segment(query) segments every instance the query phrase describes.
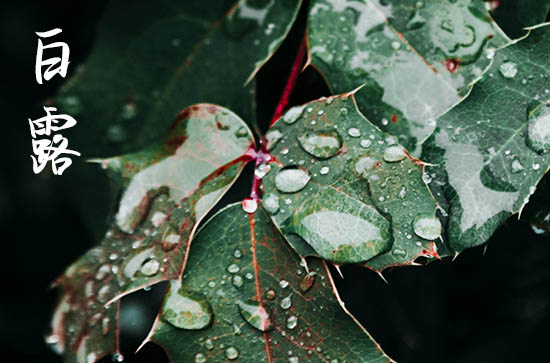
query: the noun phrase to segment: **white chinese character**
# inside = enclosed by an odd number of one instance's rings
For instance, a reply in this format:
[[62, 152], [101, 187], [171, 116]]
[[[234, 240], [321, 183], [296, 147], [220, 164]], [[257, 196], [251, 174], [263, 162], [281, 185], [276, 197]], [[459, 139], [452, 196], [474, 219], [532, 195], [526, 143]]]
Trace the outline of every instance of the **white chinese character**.
[[[41, 39], [38, 39], [38, 44], [36, 57], [35, 70], [36, 79], [39, 84], [43, 84], [42, 77], [48, 82], [55, 74], [59, 73], [63, 79], [66, 75], [69, 62], [69, 56], [70, 50], [68, 45], [63, 42], [57, 42], [44, 46]], [[43, 59], [43, 54], [44, 50], [52, 48], [61, 48], [61, 57], [54, 57], [44, 60]], [[37, 35], [42, 38], [46, 38], [54, 36], [62, 32], [62, 30], [58, 28], [45, 32], [36, 32]], [[42, 76], [42, 68], [46, 66], [48, 67]]]

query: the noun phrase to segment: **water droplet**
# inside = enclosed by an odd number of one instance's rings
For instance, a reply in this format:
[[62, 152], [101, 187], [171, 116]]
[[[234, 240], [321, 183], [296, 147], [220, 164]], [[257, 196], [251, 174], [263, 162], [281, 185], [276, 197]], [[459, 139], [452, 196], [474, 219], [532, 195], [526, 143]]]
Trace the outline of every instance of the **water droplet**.
[[202, 353], [197, 353], [194, 358], [194, 362], [197, 363], [204, 363], [206, 362], [206, 358], [204, 354]]
[[239, 354], [239, 352], [236, 348], [232, 347], [228, 347], [225, 352], [226, 358], [230, 360], [234, 360], [238, 358]]
[[118, 143], [124, 141], [126, 138], [126, 132], [122, 126], [121, 125], [113, 124], [108, 127], [106, 137], [109, 141]]
[[340, 110], [340, 114], [344, 116], [348, 114], [348, 109], [344, 107], [345, 108], [341, 108]]
[[288, 124], [292, 124], [296, 122], [302, 115], [304, 107], [305, 106], [295, 106], [297, 107], [293, 107], [287, 111], [283, 117], [283, 121]]
[[532, 166], [533, 170], [539, 170], [540, 168], [540, 164], [538, 163], [534, 163]]
[[286, 310], [290, 308], [292, 304], [291, 297], [292, 297], [292, 293], [286, 297], [281, 300], [280, 305], [282, 309]]
[[273, 215], [277, 213], [279, 209], [279, 200], [278, 196], [272, 193], [268, 193], [270, 194], [265, 195], [262, 201], [263, 206], [267, 212]]
[[263, 179], [266, 174], [271, 170], [271, 166], [269, 164], [263, 163], [262, 163], [255, 168], [255, 172], [254, 173], [257, 178], [262, 179]]
[[208, 350], [212, 350], [214, 347], [214, 345], [211, 339], [206, 339], [206, 340], [204, 344], [205, 348]]
[[423, 172], [422, 178], [423, 180], [426, 184], [430, 184], [432, 180], [432, 178], [427, 172]]
[[252, 273], [249, 272], [245, 274], [245, 278], [248, 280], [252, 280], [254, 276]]
[[394, 145], [387, 147], [384, 151], [384, 155], [383, 157], [386, 162], [397, 162], [403, 160], [406, 156], [405, 152], [403, 147], [399, 145]]
[[137, 114], [137, 112], [135, 104], [131, 102], [127, 102], [129, 103], [124, 104], [121, 111], [121, 118], [124, 120], [130, 120], [134, 118]]
[[283, 134], [277, 129], [272, 129], [266, 133], [265, 137], [267, 141], [267, 145], [266, 145], [268, 150], [272, 150], [276, 145], [283, 137]]
[[319, 172], [321, 175], [325, 175], [329, 173], [329, 167], [325, 166], [323, 166], [320, 170]]
[[265, 296], [268, 300], [273, 300], [276, 296], [276, 294], [274, 290], [270, 289], [271, 290], [266, 291]]
[[158, 261], [154, 259], [153, 259], [146, 261], [141, 267], [140, 271], [143, 275], [148, 276], [152, 276], [156, 274], [158, 272], [160, 265]]
[[361, 136], [361, 133], [359, 129], [352, 127], [353, 128], [349, 128], [347, 132], [349, 136], [356, 138]]
[[289, 282], [288, 281], [283, 279], [284, 280], [280, 280], [279, 283], [279, 284], [281, 288], [285, 288], [289, 286]]
[[541, 105], [528, 112], [529, 117], [528, 126], [528, 139], [527, 145], [538, 153], [544, 153], [550, 150], [550, 105]]
[[307, 184], [311, 178], [307, 171], [304, 170], [297, 167], [291, 167], [293, 166], [281, 169], [275, 178], [275, 183], [278, 190], [285, 193], [294, 193], [299, 191], [303, 189]]
[[295, 315], [291, 316], [287, 319], [286, 327], [290, 329], [294, 329], [296, 327], [298, 320], [298, 319]]
[[512, 163], [512, 172], [515, 173], [521, 172], [524, 168], [520, 161], [518, 160], [514, 160]]
[[248, 213], [252, 214], [253, 213], [256, 211], [258, 206], [257, 201], [256, 199], [250, 197], [246, 197], [248, 198], [243, 199], [242, 203], [242, 207], [245, 212]]
[[441, 231], [442, 227], [439, 219], [435, 216], [428, 214], [420, 214], [415, 217], [413, 223], [413, 227], [414, 231], [418, 236], [427, 240], [433, 240], [437, 238], [441, 235]]
[[300, 283], [300, 287], [303, 292], [305, 292], [309, 290], [313, 285], [315, 281], [316, 276], [316, 272], [312, 271], [307, 274], [304, 277]]
[[237, 303], [239, 311], [243, 319], [253, 327], [261, 331], [267, 331], [271, 330], [273, 326], [270, 315], [269, 311], [259, 303], [253, 300], [249, 300], [245, 302], [239, 301]]
[[216, 284], [214, 281], [210, 281], [209, 280], [208, 285], [210, 288], [215, 288]]
[[342, 140], [339, 134], [333, 130], [325, 130], [323, 131], [312, 131], [304, 133], [298, 136], [298, 140], [302, 148], [307, 152], [313, 156], [320, 159], [327, 159], [337, 154], [342, 146]]
[[360, 146], [364, 148], [369, 148], [372, 144], [372, 142], [371, 141], [367, 139], [364, 139], [360, 141]]
[[505, 61], [507, 62], [502, 63], [499, 68], [499, 72], [506, 78], [511, 78], [515, 77], [518, 72], [518, 70], [517, 65], [513, 62], [509, 61]]
[[190, 330], [196, 330], [205, 328], [210, 325], [213, 319], [213, 313], [210, 305], [204, 296], [200, 293], [179, 288], [179, 281], [171, 281], [169, 294], [165, 299], [163, 303], [161, 315], [162, 319], [174, 326], [178, 328]]
[[232, 264], [228, 266], [227, 269], [228, 272], [234, 274], [234, 273], [238, 273], [240, 270], [239, 266], [236, 264]]
[[299, 363], [299, 358], [297, 357], [289, 357], [288, 362], [289, 363]]
[[392, 254], [395, 256], [402, 258], [406, 258], [407, 254], [407, 252], [405, 250], [397, 248], [396, 248], [392, 250]]
[[240, 258], [242, 257], [242, 253], [241, 250], [237, 249], [236, 249], [233, 254], [234, 257], [236, 258]]
[[243, 280], [241, 276], [238, 275], [234, 275], [232, 279], [232, 284], [236, 287], [241, 287], [243, 284]]

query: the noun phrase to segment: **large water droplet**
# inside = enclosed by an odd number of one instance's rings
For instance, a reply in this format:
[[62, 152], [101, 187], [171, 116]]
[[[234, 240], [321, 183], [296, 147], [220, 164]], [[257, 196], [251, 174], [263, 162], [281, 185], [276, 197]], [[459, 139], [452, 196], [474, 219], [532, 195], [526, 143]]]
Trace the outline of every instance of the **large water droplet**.
[[287, 328], [292, 329], [294, 329], [297, 325], [298, 319], [295, 315], [291, 316], [287, 319], [287, 325], [286, 323]]
[[280, 280], [279, 282], [279, 286], [282, 288], [285, 288], [289, 286], [289, 282], [288, 281], [283, 279], [284, 280]]
[[512, 172], [514, 173], [518, 173], [525, 169], [519, 160], [514, 160], [512, 163]]
[[279, 209], [279, 200], [278, 196], [272, 193], [268, 193], [270, 194], [265, 195], [263, 199], [262, 200], [262, 204], [265, 210], [269, 213], [273, 215], [277, 213]]
[[306, 132], [297, 137], [302, 148], [311, 155], [320, 159], [327, 159], [337, 154], [342, 146], [342, 140], [339, 134], [333, 130], [326, 130], [324, 131]]
[[347, 129], [347, 131], [348, 135], [355, 138], [361, 136], [361, 131], [358, 129], [354, 127]]
[[282, 139], [283, 135], [278, 129], [272, 129], [266, 133], [265, 137], [267, 141], [267, 145], [266, 145], [268, 150], [272, 150], [281, 139]]
[[245, 212], [248, 213], [253, 213], [257, 210], [258, 204], [257, 205], [257, 200], [253, 198], [248, 197], [242, 200], [242, 207]]
[[528, 146], [537, 152], [544, 153], [550, 150], [550, 105], [539, 105], [534, 109], [529, 111], [528, 134]]
[[441, 231], [442, 227], [440, 221], [436, 216], [428, 214], [420, 214], [415, 217], [413, 223], [413, 227], [414, 231], [418, 236], [427, 240], [433, 240], [437, 238], [441, 235]]
[[311, 178], [307, 171], [297, 167], [292, 166], [281, 169], [275, 178], [275, 183], [278, 190], [282, 192], [289, 193], [294, 193], [299, 191], [303, 189], [307, 184]]
[[226, 358], [230, 360], [234, 360], [238, 358], [239, 354], [239, 351], [234, 347], [228, 347], [225, 352]]
[[236, 264], [232, 264], [228, 266], [227, 269], [228, 272], [233, 274], [239, 272], [240, 270], [239, 266]]
[[384, 155], [383, 157], [386, 162], [397, 162], [403, 160], [406, 156], [405, 151], [403, 147], [399, 145], [394, 145], [387, 147], [384, 151]]
[[213, 319], [213, 312], [211, 306], [203, 295], [197, 292], [186, 290], [179, 287], [179, 281], [171, 281], [170, 290], [169, 294], [163, 303], [161, 315], [162, 319], [174, 326], [178, 328], [190, 330], [196, 330], [205, 328], [210, 325]]
[[141, 267], [140, 271], [143, 275], [148, 276], [152, 276], [156, 274], [158, 272], [160, 265], [158, 261], [154, 259], [153, 259], [146, 261]]
[[511, 78], [515, 77], [518, 72], [518, 69], [516, 63], [509, 61], [502, 63], [499, 68], [499, 72], [506, 78]]
[[237, 304], [239, 308], [239, 311], [243, 319], [252, 326], [257, 329], [261, 331], [269, 331], [273, 326], [268, 310], [257, 302], [252, 300], [245, 301], [247, 302], [238, 301]]
[[292, 304], [291, 297], [292, 297], [292, 293], [286, 297], [281, 300], [280, 305], [282, 309], [286, 310], [290, 308]]
[[206, 362], [206, 358], [204, 354], [202, 353], [197, 353], [194, 358], [194, 362], [197, 363], [204, 363]]
[[303, 112], [304, 106], [295, 106], [297, 107], [293, 107], [287, 111], [283, 117], [283, 121], [288, 124], [292, 124], [296, 122], [301, 116]]

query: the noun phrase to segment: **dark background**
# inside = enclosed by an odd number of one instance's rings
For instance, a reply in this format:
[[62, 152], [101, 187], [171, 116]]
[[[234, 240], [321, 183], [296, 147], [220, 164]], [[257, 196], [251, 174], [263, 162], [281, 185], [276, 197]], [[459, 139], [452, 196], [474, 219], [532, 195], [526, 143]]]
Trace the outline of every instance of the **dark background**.
[[[0, 341], [2, 362], [58, 362], [62, 360], [44, 345], [43, 336], [49, 331], [49, 320], [56, 301], [56, 293], [48, 286], [69, 264], [93, 245], [100, 231], [89, 229], [90, 224], [74, 203], [73, 193], [96, 193], [99, 201], [107, 200], [108, 185], [103, 177], [83, 180], [81, 190], [67, 190], [63, 177], [77, 178], [83, 160], [78, 158], [62, 177], [32, 173], [31, 140], [27, 118], [37, 118], [46, 99], [54, 95], [62, 80], [59, 76], [42, 85], [35, 83], [34, 68], [37, 38], [34, 32], [62, 28], [63, 39], [71, 48], [70, 72], [83, 61], [93, 45], [96, 25], [106, 1], [68, 1], [59, 0], [4, 3], [0, 11], [1, 86], [0, 109], [3, 162], [0, 174], [0, 225], [3, 253], [0, 259], [1, 288], [0, 311]], [[550, 350], [550, 235], [535, 234], [527, 223], [513, 218], [500, 228], [490, 241], [485, 255], [482, 247], [469, 250], [452, 262], [448, 260], [434, 262], [427, 267], [398, 269], [385, 274], [389, 284], [384, 283], [377, 275], [367, 270], [351, 266], [342, 268], [346, 279], [336, 278], [347, 306], [365, 326], [388, 354], [400, 362], [494, 362], [549, 361]], [[162, 362], [162, 349], [149, 345], [136, 358], [130, 353], [146, 333], [162, 292], [162, 286], [124, 298], [122, 314], [122, 347], [129, 362]], [[268, 120], [277, 100], [291, 62], [304, 25], [303, 18], [287, 42], [259, 75], [258, 88], [263, 91], [259, 93], [260, 119]], [[313, 70], [308, 70], [299, 79], [292, 103], [301, 103], [329, 93], [326, 86]], [[225, 200], [240, 200], [249, 189], [250, 169]], [[89, 214], [97, 216], [92, 224], [106, 226], [108, 207], [91, 206]], [[496, 15], [510, 11], [503, 0]]]

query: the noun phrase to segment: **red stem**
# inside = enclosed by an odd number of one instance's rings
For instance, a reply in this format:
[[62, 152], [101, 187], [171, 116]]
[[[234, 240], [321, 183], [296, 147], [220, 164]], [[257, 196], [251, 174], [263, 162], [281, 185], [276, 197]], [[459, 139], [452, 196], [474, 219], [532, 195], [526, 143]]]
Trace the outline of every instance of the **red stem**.
[[282, 115], [286, 109], [290, 100], [290, 97], [294, 88], [297, 79], [302, 69], [302, 65], [306, 54], [306, 39], [304, 38], [301, 43], [296, 57], [293, 64], [290, 74], [274, 114], [269, 127], [272, 127]]

